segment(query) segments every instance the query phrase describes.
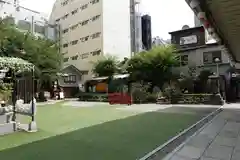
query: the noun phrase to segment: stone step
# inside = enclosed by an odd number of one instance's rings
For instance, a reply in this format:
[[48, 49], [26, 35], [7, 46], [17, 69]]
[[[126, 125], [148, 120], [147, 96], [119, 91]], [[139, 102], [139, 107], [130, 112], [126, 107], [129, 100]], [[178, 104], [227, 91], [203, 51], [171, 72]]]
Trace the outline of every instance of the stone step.
[[7, 122], [7, 116], [5, 115], [0, 115], [0, 124], [8, 123]]
[[9, 122], [11, 119], [11, 113], [8, 114], [0, 115], [0, 124], [4, 124]]
[[0, 124], [0, 136], [3, 135], [9, 134], [14, 132], [14, 123], [6, 123], [4, 124]]

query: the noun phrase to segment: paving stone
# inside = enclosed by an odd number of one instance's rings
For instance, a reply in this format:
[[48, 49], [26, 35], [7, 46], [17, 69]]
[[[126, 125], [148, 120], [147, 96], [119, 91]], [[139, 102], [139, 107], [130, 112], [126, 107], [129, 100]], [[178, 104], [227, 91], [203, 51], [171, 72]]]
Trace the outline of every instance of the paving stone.
[[220, 160], [222, 159], [217, 159], [205, 157], [204, 157], [199, 160]]
[[212, 145], [217, 145], [224, 146], [235, 147], [237, 142], [237, 138], [228, 138], [220, 136], [217, 136], [215, 140], [213, 141]]
[[200, 148], [198, 148], [186, 145], [187, 146], [184, 146], [181, 150], [176, 153], [177, 155], [185, 157], [192, 159], [196, 159], [200, 158], [204, 151], [204, 149]]
[[234, 122], [227, 122], [227, 123], [223, 128], [223, 130], [226, 130], [239, 132], [240, 127], [240, 123]]
[[236, 113], [232, 110], [223, 111], [198, 134], [191, 138], [191, 140], [186, 143], [183, 148], [178, 151], [170, 160], [240, 160], [240, 120], [240, 112]]
[[211, 139], [212, 140], [219, 134], [220, 130], [221, 129], [210, 128], [212, 129], [206, 128], [208, 129], [205, 129], [198, 134], [204, 136], [205, 136]]
[[223, 137], [232, 138], [237, 138], [238, 136], [238, 131], [232, 130], [222, 130], [219, 134], [219, 136]]
[[189, 158], [177, 155], [176, 155], [172, 157], [168, 160], [195, 160], [190, 158]]
[[222, 112], [221, 111], [220, 115], [222, 118], [227, 119], [232, 119], [232, 117], [234, 113], [235, 112], [233, 112], [230, 110], [226, 110]]
[[240, 115], [239, 111], [235, 111], [235, 113], [232, 109], [232, 111], [227, 111], [227, 112], [224, 116], [225, 119], [229, 121], [231, 121], [240, 122]]
[[240, 139], [238, 139], [236, 143], [235, 150], [239, 150], [240, 152]]
[[235, 150], [233, 153], [232, 158], [231, 160], [239, 160], [240, 158], [240, 151]]
[[204, 157], [213, 158], [223, 160], [229, 160], [231, 159], [232, 151], [233, 151], [233, 147], [221, 146], [215, 145], [211, 145], [206, 151], [204, 154]]
[[211, 143], [213, 139], [208, 137], [208, 136], [201, 134], [200, 134], [196, 136], [191, 139], [187, 144], [188, 145], [199, 148], [205, 148]]

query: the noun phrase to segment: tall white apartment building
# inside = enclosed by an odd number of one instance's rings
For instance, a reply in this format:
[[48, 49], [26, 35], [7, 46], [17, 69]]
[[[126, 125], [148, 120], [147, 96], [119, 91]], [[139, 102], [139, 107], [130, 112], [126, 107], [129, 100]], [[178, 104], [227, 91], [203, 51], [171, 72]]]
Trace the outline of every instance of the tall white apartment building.
[[58, 36], [57, 26], [50, 26], [47, 21], [48, 17], [46, 14], [38, 12], [24, 7], [19, 5], [19, 0], [0, 0], [0, 17], [3, 18], [9, 17], [12, 18], [13, 24], [14, 22], [20, 31], [29, 31], [33, 33], [37, 36], [44, 37], [54, 40], [56, 40]]
[[110, 55], [118, 57], [119, 59], [123, 59], [125, 57], [130, 57], [131, 53], [131, 42], [130, 9], [130, 0], [56, 0], [50, 18], [50, 23], [56, 23], [60, 25], [61, 31], [61, 50], [64, 55], [64, 61], [66, 65], [74, 65], [78, 70], [91, 72], [92, 68], [94, 62], [98, 60], [104, 55]]
[[142, 37], [142, 21], [141, 4], [141, 0], [130, 0], [130, 9], [131, 13], [130, 17], [131, 33], [131, 50], [133, 54], [138, 53], [142, 51], [144, 47], [143, 48]]

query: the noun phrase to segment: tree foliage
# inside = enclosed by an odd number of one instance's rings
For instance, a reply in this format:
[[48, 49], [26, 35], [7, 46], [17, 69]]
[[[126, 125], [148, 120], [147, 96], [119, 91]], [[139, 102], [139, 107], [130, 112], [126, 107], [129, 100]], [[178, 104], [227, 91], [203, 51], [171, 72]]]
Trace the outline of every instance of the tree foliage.
[[165, 82], [170, 80], [172, 76], [172, 72], [171, 71], [172, 67], [176, 65], [177, 63], [177, 58], [175, 54], [175, 49], [174, 47], [169, 45], [170, 46], [163, 46], [154, 48], [149, 51], [140, 53], [133, 57], [128, 61], [128, 65], [127, 70], [129, 74], [130, 72], [131, 78], [134, 81], [142, 80], [146, 82], [150, 82], [153, 86], [157, 86], [161, 88]]
[[49, 88], [50, 83], [53, 78], [55, 78], [57, 72], [59, 72], [62, 66], [62, 55], [57, 52], [59, 47], [56, 42], [51, 41], [43, 38], [36, 37], [30, 33], [23, 32], [17, 29], [15, 25], [7, 23], [8, 22], [6, 19], [0, 21], [0, 56], [5, 56], [18, 57], [28, 61], [35, 65], [37, 75], [40, 79], [42, 83], [44, 88]]
[[105, 76], [110, 77], [114, 75], [114, 74], [118, 72], [118, 62], [116, 58], [117, 57], [106, 56], [99, 60], [95, 63], [94, 62], [93, 73], [94, 73], [98, 76], [100, 77]]

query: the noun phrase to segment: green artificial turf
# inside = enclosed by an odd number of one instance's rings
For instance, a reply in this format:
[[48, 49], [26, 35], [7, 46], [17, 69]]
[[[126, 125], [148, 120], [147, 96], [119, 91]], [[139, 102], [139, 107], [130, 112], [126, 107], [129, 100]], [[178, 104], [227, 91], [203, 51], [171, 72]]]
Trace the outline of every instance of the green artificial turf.
[[190, 125], [197, 121], [200, 117], [196, 115], [165, 113], [156, 112], [141, 114], [137, 114], [133, 112], [121, 111], [114, 108], [107, 107], [79, 108], [75, 108], [58, 104], [53, 105], [48, 105], [38, 108], [37, 122], [40, 131], [36, 133], [16, 133], [9, 135], [0, 137], [0, 158], [4, 160], [13, 160], [17, 159], [22, 160], [103, 160], [134, 160], [143, 156], [147, 153], [154, 149], [159, 145], [162, 144]]

